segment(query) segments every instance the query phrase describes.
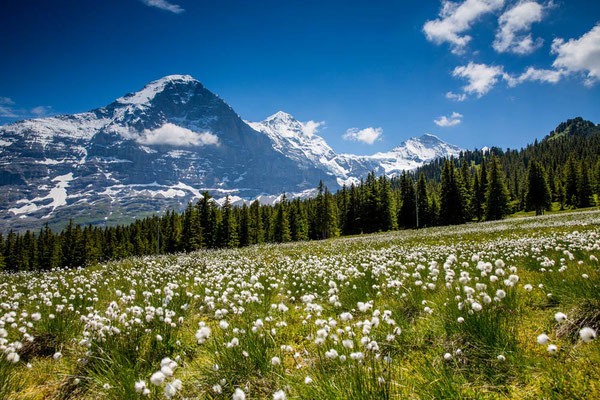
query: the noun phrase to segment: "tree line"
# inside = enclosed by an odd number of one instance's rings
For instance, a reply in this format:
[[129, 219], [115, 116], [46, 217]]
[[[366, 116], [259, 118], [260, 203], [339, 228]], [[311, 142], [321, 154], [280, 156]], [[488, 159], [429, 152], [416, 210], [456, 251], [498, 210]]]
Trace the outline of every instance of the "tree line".
[[60, 232], [54, 232], [46, 225], [39, 232], [9, 233], [4, 237], [0, 234], [0, 269], [7, 271], [30, 271], [79, 266], [123, 257], [193, 251], [205, 248], [232, 248], [258, 244], [324, 239], [339, 236], [498, 219], [520, 210], [534, 210], [540, 215], [555, 202], [561, 209], [593, 206], [600, 192], [600, 136], [594, 124], [582, 133], [574, 129], [582, 120], [569, 120], [560, 132], [554, 131], [542, 141], [519, 151], [495, 149], [487, 151], [466, 151], [457, 158], [437, 160], [417, 170], [389, 178], [371, 173], [359, 183], [345, 186], [333, 194], [322, 182], [318, 186], [316, 196], [305, 199], [288, 199], [284, 194], [279, 202], [273, 205], [264, 205], [255, 200], [250, 205], [232, 206], [228, 196], [221, 206], [206, 191], [196, 203], [189, 203], [182, 214], [171, 210], [162, 215], [143, 218], [130, 224], [106, 227], [77, 225], [72, 222]]

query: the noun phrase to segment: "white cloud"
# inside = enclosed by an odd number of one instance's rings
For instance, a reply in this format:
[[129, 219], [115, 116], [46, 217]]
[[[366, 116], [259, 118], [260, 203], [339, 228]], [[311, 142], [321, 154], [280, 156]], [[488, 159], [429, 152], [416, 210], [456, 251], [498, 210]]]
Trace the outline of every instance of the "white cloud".
[[209, 132], [204, 132], [198, 133], [186, 128], [181, 127], [171, 123], [166, 123], [159, 128], [152, 130], [147, 130], [143, 131], [141, 136], [136, 139], [140, 144], [153, 145], [192, 146], [219, 145], [219, 140], [217, 136]]
[[302, 125], [302, 127], [303, 133], [308, 136], [311, 136], [320, 130], [320, 129], [325, 123], [324, 121], [318, 122], [311, 120], [300, 124]]
[[41, 117], [48, 116], [52, 110], [52, 106], [38, 106], [33, 108], [29, 110], [19, 107], [15, 107], [15, 102], [11, 98], [5, 97], [0, 97], [0, 118], [10, 118], [8, 119], [22, 118]]
[[463, 115], [459, 113], [455, 112], [453, 112], [449, 117], [445, 116], [440, 116], [438, 119], [434, 120], [434, 123], [441, 127], [448, 127], [457, 125], [461, 123], [462, 121]]
[[546, 83], [555, 83], [559, 82], [564, 74], [561, 70], [545, 69], [538, 69], [534, 67], [529, 67], [528, 69], [516, 78], [508, 75], [504, 76], [504, 79], [507, 80], [509, 86], [513, 87], [517, 85], [526, 81], [534, 81]]
[[424, 24], [423, 29], [427, 39], [437, 44], [441, 44], [445, 42], [451, 44], [453, 53], [460, 54], [464, 52], [464, 49], [472, 37], [463, 33], [469, 30], [479, 17], [487, 13], [493, 12], [500, 9], [504, 4], [504, 0], [466, 0], [461, 3], [457, 3], [444, 0], [437, 19], [428, 21]]
[[461, 102], [467, 99], [465, 98], [467, 97], [465, 93], [457, 94], [454, 93], [450, 91], [445, 94], [446, 99], [447, 98], [456, 101]]
[[384, 131], [380, 127], [376, 128], [368, 127], [363, 129], [353, 128], [348, 129], [343, 136], [343, 140], [358, 141], [371, 145], [376, 141], [380, 139]]
[[5, 118], [16, 118], [19, 116], [10, 106], [0, 105], [0, 117]]
[[583, 73], [586, 77], [584, 83], [588, 86], [594, 85], [600, 78], [600, 23], [577, 39], [571, 39], [566, 42], [562, 39], [558, 38], [554, 39], [552, 46], [552, 53], [558, 55], [553, 63], [553, 67], [564, 70], [565, 73]]
[[470, 94], [477, 94], [478, 98], [489, 92], [498, 81], [498, 78], [509, 76], [504, 73], [502, 66], [491, 66], [484, 64], [477, 64], [470, 61], [468, 65], [456, 67], [453, 72], [453, 76], [469, 80], [467, 85], [462, 88], [465, 93]]
[[19, 117], [17, 111], [13, 109], [12, 105], [14, 105], [14, 101], [11, 99], [7, 97], [0, 97], [0, 118], [15, 118]]
[[30, 110], [31, 114], [37, 117], [41, 117], [45, 116], [49, 114], [52, 108], [49, 106], [39, 106], [35, 107]]
[[529, 1], [525, 0], [519, 2], [513, 7], [504, 12], [499, 19], [499, 27], [494, 40], [493, 46], [496, 51], [500, 53], [509, 52], [517, 54], [530, 54], [542, 46], [543, 42], [542, 38], [533, 39], [531, 33], [525, 33], [531, 30], [532, 23], [539, 22], [543, 19], [546, 9], [550, 8], [554, 6], [552, 2], [545, 6], [534, 1]]
[[174, 4], [171, 3], [165, 0], [141, 0], [143, 3], [149, 6], [172, 12], [178, 14], [184, 12], [185, 10], [178, 5]]

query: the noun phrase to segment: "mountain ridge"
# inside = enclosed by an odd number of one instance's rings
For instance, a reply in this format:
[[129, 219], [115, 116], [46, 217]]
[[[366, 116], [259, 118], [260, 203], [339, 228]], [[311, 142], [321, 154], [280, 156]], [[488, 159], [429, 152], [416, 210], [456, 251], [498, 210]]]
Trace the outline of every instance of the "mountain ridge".
[[[205, 88], [199, 81], [188, 75], [170, 75], [148, 83], [140, 90], [125, 94], [109, 104], [86, 112], [19, 121], [0, 127], [0, 186], [4, 187], [0, 200], [0, 230], [35, 228], [46, 222], [63, 223], [73, 216], [80, 223], [117, 223], [170, 208], [181, 209], [188, 201], [199, 197], [201, 191], [207, 190], [218, 199], [231, 194], [239, 203], [259, 197], [270, 203], [284, 191], [299, 196], [308, 196], [321, 179], [331, 189], [358, 181], [370, 171], [392, 175], [399, 173], [401, 168], [413, 168], [433, 157], [456, 156], [461, 149], [437, 139], [442, 145], [438, 150], [424, 154], [413, 151], [423, 144], [417, 139], [409, 139], [392, 151], [368, 156], [337, 154], [317, 132], [318, 123], [302, 123], [281, 110], [261, 122], [245, 121], [222, 99]], [[397, 157], [409, 157], [406, 163]]]

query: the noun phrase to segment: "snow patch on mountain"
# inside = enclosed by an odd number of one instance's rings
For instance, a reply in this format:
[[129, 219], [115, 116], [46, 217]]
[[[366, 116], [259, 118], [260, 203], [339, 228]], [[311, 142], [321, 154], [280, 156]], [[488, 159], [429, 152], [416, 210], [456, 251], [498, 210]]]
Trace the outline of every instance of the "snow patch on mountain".
[[116, 101], [122, 104], [135, 105], [141, 105], [149, 103], [158, 93], [162, 92], [167, 84], [172, 82], [185, 83], [195, 82], [196, 80], [192, 77], [188, 75], [169, 75], [148, 84], [140, 91], [127, 94]]

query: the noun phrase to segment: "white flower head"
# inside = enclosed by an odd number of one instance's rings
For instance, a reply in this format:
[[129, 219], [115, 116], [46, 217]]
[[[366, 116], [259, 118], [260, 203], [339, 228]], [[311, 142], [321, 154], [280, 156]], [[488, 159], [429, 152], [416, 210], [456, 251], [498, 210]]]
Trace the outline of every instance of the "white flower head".
[[585, 327], [580, 330], [579, 334], [581, 338], [584, 342], [588, 343], [592, 341], [596, 338], [597, 334], [595, 330], [589, 327]]

